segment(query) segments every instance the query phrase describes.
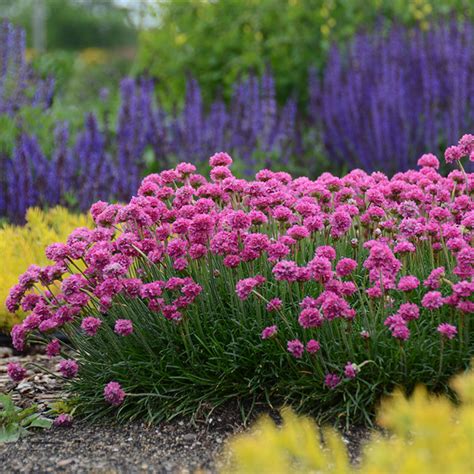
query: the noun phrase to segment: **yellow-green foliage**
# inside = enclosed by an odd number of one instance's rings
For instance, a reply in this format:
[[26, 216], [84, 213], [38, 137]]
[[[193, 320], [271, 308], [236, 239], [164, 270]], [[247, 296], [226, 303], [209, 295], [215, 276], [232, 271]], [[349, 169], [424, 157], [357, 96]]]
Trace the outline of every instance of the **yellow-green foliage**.
[[30, 264], [46, 265], [50, 263], [45, 256], [45, 247], [54, 242], [65, 242], [69, 233], [76, 227], [88, 227], [92, 224], [88, 216], [70, 213], [66, 208], [56, 207], [48, 211], [43, 211], [37, 208], [32, 208], [27, 211], [26, 224], [22, 226], [7, 225], [0, 228], [0, 256], [1, 260], [0, 279], [0, 331], [7, 331], [22, 318], [21, 311], [14, 315], [9, 314], [5, 306], [5, 300], [11, 287], [17, 283], [18, 276], [26, 270]]
[[330, 429], [322, 431], [326, 446], [321, 446], [320, 432], [310, 419], [297, 417], [289, 408], [282, 411], [283, 423], [280, 429], [268, 418], [262, 418], [250, 432], [236, 436], [227, 446], [226, 457], [230, 457], [230, 462], [222, 472], [233, 473], [298, 473], [309, 472], [347, 474], [397, 474], [444, 473], [457, 474], [474, 472], [474, 462], [472, 456], [474, 445], [474, 371], [456, 378], [452, 384], [462, 402], [459, 406], [453, 405], [447, 398], [428, 395], [424, 387], [418, 387], [411, 398], [407, 399], [400, 391], [382, 403], [378, 419], [379, 424], [389, 430], [390, 436], [374, 434], [368, 444], [363, 448], [362, 465], [356, 468], [349, 463], [345, 446], [336, 432]]

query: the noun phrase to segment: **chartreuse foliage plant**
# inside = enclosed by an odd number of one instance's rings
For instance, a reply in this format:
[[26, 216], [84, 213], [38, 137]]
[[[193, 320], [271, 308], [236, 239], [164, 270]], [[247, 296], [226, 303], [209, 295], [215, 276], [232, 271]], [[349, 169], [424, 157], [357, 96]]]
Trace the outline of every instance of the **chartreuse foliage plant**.
[[[474, 161], [474, 135], [466, 135], [444, 155], [448, 164], [460, 166], [445, 177], [438, 172], [439, 160], [430, 153], [419, 158], [419, 169], [388, 176], [356, 170], [341, 178], [325, 173], [315, 180], [263, 169], [251, 181], [233, 177], [230, 156], [220, 152], [210, 157], [210, 179], [196, 173], [194, 165], [182, 162], [174, 169], [146, 176], [132, 201], [125, 205], [98, 202], [90, 209], [96, 227], [75, 229], [65, 243], [49, 245], [45, 255], [56, 263], [43, 269], [33, 265], [22, 275], [7, 299], [7, 309], [30, 311], [26, 319], [12, 330], [13, 345], [21, 351], [31, 337], [51, 339], [58, 330], [67, 333], [73, 348], [59, 367], [77, 401], [77, 412], [94, 417], [110, 414], [122, 419], [143, 417], [151, 421], [182, 415], [201, 415], [233, 399], [240, 405], [244, 418], [257, 402], [275, 406], [288, 404], [322, 418], [371, 423], [378, 400], [399, 385], [410, 391], [422, 382], [432, 391], [449, 392], [448, 381], [453, 374], [467, 367], [473, 353], [474, 336], [470, 326], [474, 287], [474, 175], [466, 173], [459, 159], [467, 156]], [[48, 342], [48, 355], [61, 353], [59, 340]]]
[[77, 227], [91, 226], [91, 221], [88, 216], [74, 214], [61, 207], [56, 207], [45, 212], [37, 208], [29, 209], [26, 216], [26, 222], [25, 226], [10, 225], [6, 224], [0, 228], [0, 252], [2, 267], [0, 274], [0, 331], [9, 331], [14, 325], [22, 320], [24, 316], [24, 312], [20, 310], [10, 314], [4, 304], [10, 288], [18, 279], [19, 275], [25, 271], [31, 264], [44, 265], [50, 263], [46, 257], [44, 251], [49, 244], [60, 241], [65, 242], [70, 232]]
[[385, 398], [378, 412], [378, 421], [391, 435], [373, 434], [369, 442], [363, 447], [361, 464], [356, 467], [350, 464], [345, 446], [337, 432], [331, 429], [319, 430], [311, 419], [296, 416], [291, 409], [282, 410], [283, 424], [278, 428], [269, 417], [262, 418], [249, 432], [237, 436], [228, 443], [221, 473], [273, 473], [304, 473], [309, 472], [347, 474], [361, 472], [371, 474], [467, 473], [472, 471], [472, 448], [474, 444], [474, 371], [454, 378], [453, 386], [459, 394], [460, 404], [456, 406], [445, 397], [431, 397], [423, 386], [418, 387], [409, 399], [399, 389], [390, 397]]

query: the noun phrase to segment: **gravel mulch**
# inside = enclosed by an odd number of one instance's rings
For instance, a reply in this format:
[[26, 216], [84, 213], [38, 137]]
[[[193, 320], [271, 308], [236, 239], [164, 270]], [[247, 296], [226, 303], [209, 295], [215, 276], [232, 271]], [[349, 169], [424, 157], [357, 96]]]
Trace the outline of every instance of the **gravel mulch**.
[[[217, 468], [215, 462], [227, 438], [232, 434], [240, 432], [244, 429], [239, 412], [231, 405], [217, 412], [209, 419], [194, 426], [185, 420], [175, 420], [171, 422], [152, 425], [137, 422], [120, 425], [108, 423], [98, 424], [75, 422], [72, 427], [37, 431], [15, 443], [0, 445], [0, 472], [11, 473], [48, 472], [98, 473], [127, 473], [144, 472], [173, 473], [216, 472]], [[0, 392], [9, 391], [19, 406], [27, 406], [35, 402], [43, 411], [53, 401], [63, 398], [60, 382], [50, 375], [40, 373], [39, 369], [32, 369], [28, 378], [16, 386], [8, 381], [6, 374], [6, 362], [20, 360], [7, 352], [2, 359], [2, 348], [0, 348]], [[355, 427], [342, 435], [353, 462], [357, 462], [361, 443], [368, 438], [369, 433], [367, 429]], [[30, 362], [47, 365], [50, 370], [55, 371], [57, 360], [50, 360], [39, 354], [20, 358], [22, 363]], [[272, 417], [278, 421], [278, 416], [273, 413]]]

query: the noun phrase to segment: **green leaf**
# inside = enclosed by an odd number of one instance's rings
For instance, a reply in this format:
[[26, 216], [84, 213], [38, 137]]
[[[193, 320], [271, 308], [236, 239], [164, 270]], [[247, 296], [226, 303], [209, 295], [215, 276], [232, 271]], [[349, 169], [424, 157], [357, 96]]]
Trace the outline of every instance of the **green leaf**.
[[16, 411], [17, 411], [15, 406], [10, 396], [2, 394], [0, 394], [0, 404], [3, 408], [0, 412], [0, 420], [3, 419], [7, 421], [7, 422], [11, 420], [11, 419], [15, 419], [17, 415]]
[[21, 429], [19, 425], [14, 423], [11, 423], [5, 426], [1, 427], [0, 428], [0, 443], [4, 443], [13, 442], [17, 441], [20, 437], [21, 433]]
[[29, 427], [40, 428], [45, 429], [49, 429], [51, 428], [53, 424], [52, 420], [49, 419], [41, 416], [37, 416], [37, 417], [33, 419], [29, 425]]

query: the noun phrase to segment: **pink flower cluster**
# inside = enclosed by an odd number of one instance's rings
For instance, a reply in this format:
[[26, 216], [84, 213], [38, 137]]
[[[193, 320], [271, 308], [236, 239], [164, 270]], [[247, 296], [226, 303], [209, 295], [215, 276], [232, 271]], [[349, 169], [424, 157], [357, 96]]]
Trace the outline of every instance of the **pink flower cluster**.
[[[420, 169], [397, 173], [391, 179], [380, 172], [369, 174], [357, 168], [341, 178], [325, 173], [315, 180], [304, 177], [293, 179], [288, 173], [261, 170], [252, 181], [236, 178], [230, 169], [232, 159], [224, 152], [210, 157], [210, 180], [197, 173], [194, 165], [181, 163], [174, 169], [147, 176], [130, 202], [124, 205], [96, 202], [91, 209], [95, 229], [76, 228], [65, 244], [51, 244], [45, 251], [52, 264], [42, 268], [32, 264], [12, 289], [6, 303], [10, 312], [21, 308], [30, 314], [11, 331], [15, 348], [22, 350], [29, 335], [36, 331], [48, 335], [69, 324], [80, 326], [85, 337], [93, 337], [107, 328], [113, 328], [121, 344], [134, 338], [124, 338], [134, 332], [134, 321], [114, 318], [111, 309], [137, 299], [154, 317], [163, 317], [176, 326], [185, 318], [198, 317], [196, 298], [214, 298], [212, 291], [202, 292], [215, 279], [224, 278], [228, 294], [218, 296], [246, 311], [250, 304], [263, 313], [260, 336], [266, 345], [285, 336], [289, 324], [300, 337], [288, 336], [279, 344], [295, 359], [323, 354], [331, 349], [321, 344], [320, 331], [331, 325], [355, 326], [364, 345], [371, 336], [362, 326], [370, 310], [373, 318], [379, 318], [379, 329], [401, 342], [408, 340], [415, 329], [412, 320], [431, 318], [448, 307], [453, 314], [474, 313], [474, 199], [474, 176], [458, 169], [445, 176], [438, 173], [439, 163], [434, 155], [423, 155], [419, 161]], [[456, 147], [445, 152], [448, 163], [474, 153], [473, 135], [465, 135]], [[105, 399], [114, 406], [122, 402], [125, 395], [118, 382], [110, 382], [104, 390]], [[66, 359], [59, 368], [66, 378], [81, 374], [76, 362]], [[340, 369], [347, 379], [355, 378], [358, 365], [350, 363]], [[341, 381], [338, 374], [328, 374], [324, 383], [334, 389]], [[59, 341], [48, 344], [49, 356], [60, 352]], [[445, 326], [437, 330], [449, 338], [454, 332]], [[430, 332], [436, 334], [436, 324]]]

